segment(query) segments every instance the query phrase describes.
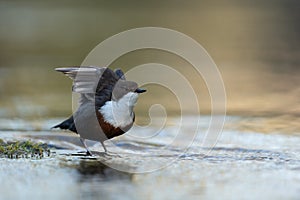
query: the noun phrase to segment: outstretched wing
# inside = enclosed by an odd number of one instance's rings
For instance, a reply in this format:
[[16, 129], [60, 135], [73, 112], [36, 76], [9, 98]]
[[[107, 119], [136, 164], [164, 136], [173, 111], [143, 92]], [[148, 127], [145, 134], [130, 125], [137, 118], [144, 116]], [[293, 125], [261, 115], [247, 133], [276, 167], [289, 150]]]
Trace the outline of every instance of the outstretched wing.
[[72, 91], [81, 94], [79, 100], [79, 105], [87, 101], [95, 101], [96, 107], [101, 107], [106, 101], [111, 99], [111, 94], [114, 87], [117, 81], [124, 76], [123, 72], [120, 70], [116, 73], [110, 69], [105, 67], [83, 66], [79, 67], [56, 68], [55, 70], [63, 73], [69, 77], [73, 80]]
[[71, 78], [73, 81], [72, 91], [75, 92], [83, 94], [88, 93], [95, 93], [96, 89], [96, 87], [100, 78], [103, 73], [107, 68], [91, 67], [72, 67], [68, 68], [56, 68], [55, 70], [63, 73], [67, 76]]

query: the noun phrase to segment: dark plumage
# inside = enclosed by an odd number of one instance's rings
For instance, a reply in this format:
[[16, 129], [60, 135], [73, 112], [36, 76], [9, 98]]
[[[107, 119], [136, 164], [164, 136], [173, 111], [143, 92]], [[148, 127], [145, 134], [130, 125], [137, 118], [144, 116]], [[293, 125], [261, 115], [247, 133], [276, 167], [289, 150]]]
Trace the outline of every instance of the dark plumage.
[[[82, 142], [86, 148], [85, 139], [100, 141], [106, 152], [106, 148], [103, 143], [106, 140], [121, 135], [127, 131], [132, 127], [135, 118], [133, 110], [133, 106], [126, 108], [127, 104], [130, 105], [132, 100], [126, 95], [145, 92], [147, 90], [140, 89], [135, 82], [130, 81], [126, 81], [124, 74], [120, 69], [113, 71], [109, 68], [89, 67], [58, 68], [55, 70], [63, 73], [73, 79], [72, 92], [80, 93], [79, 104], [78, 108], [73, 115], [61, 123], [53, 127], [54, 128], [66, 129], [79, 134]], [[119, 108], [122, 116], [121, 121], [117, 121]], [[127, 114], [127, 108], [129, 112], [128, 114], [129, 120], [124, 113]], [[92, 153], [87, 149], [88, 154]], [[133, 97], [137, 99], [137, 95]], [[122, 120], [127, 123], [122, 123]]]

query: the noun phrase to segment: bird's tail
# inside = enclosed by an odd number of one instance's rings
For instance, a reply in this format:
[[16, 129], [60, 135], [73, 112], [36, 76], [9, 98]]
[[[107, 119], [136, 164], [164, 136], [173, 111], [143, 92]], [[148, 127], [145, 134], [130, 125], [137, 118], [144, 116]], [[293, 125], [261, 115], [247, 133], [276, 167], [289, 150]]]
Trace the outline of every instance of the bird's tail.
[[76, 132], [76, 130], [73, 117], [72, 115], [71, 117], [59, 124], [52, 127], [53, 128], [67, 129], [72, 131], [75, 132]]

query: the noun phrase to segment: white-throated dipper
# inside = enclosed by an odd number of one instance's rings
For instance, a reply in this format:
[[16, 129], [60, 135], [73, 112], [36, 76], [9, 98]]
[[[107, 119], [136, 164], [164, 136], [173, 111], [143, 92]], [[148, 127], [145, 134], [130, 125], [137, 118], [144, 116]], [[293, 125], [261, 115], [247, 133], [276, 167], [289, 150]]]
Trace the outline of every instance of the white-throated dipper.
[[90, 66], [84, 67], [78, 67], [56, 68], [55, 70], [63, 73], [72, 79], [73, 79], [72, 91], [80, 94], [78, 108], [70, 117], [61, 123], [53, 127], [54, 128], [67, 129], [80, 135], [80, 139], [87, 151], [87, 155], [92, 155], [85, 142], [85, 139], [99, 141], [102, 145], [106, 153], [107, 151], [103, 141], [123, 134], [131, 128], [135, 119], [135, 115], [133, 110], [138, 98], [138, 94], [147, 91], [144, 89], [140, 89], [136, 82], [126, 80], [124, 74], [121, 69], [112, 70], [106, 67], [96, 67]]

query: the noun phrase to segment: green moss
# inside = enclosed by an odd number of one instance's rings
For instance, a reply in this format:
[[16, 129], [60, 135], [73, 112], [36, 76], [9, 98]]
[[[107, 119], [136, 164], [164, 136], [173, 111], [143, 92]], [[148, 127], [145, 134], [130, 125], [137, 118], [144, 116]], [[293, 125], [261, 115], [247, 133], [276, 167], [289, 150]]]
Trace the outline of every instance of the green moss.
[[21, 141], [9, 142], [5, 142], [2, 140], [0, 140], [0, 157], [11, 158], [42, 158], [46, 156], [50, 156], [50, 149], [49, 149], [47, 144], [43, 143], [35, 143], [29, 140], [30, 141]]

